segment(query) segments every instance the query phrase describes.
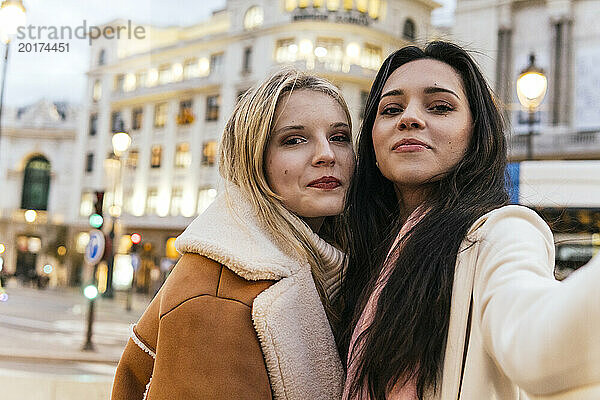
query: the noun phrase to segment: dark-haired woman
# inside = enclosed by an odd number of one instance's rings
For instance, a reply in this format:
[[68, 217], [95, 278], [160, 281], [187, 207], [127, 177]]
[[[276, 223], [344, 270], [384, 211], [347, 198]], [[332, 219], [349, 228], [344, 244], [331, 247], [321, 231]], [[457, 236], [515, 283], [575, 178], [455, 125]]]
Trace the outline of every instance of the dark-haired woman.
[[408, 46], [390, 55], [379, 71], [367, 101], [367, 111], [358, 144], [358, 163], [349, 191], [346, 213], [349, 225], [349, 263], [343, 287], [345, 332], [341, 334], [341, 348], [348, 360], [344, 399], [397, 400], [431, 399], [454, 400], [524, 399], [525, 393], [532, 399], [600, 399], [600, 259], [596, 259], [562, 283], [553, 278], [554, 247], [551, 230], [536, 213], [522, 206], [508, 206], [505, 187], [506, 145], [501, 117], [489, 89], [476, 64], [464, 50], [447, 42], [432, 42], [423, 49]]

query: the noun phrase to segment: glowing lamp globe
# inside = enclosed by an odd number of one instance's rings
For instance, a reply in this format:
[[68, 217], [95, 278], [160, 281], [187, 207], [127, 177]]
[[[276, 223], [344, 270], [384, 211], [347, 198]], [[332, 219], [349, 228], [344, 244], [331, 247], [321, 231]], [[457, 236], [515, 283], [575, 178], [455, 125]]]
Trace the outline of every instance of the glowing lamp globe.
[[4, 0], [0, 6], [0, 35], [4, 41], [10, 40], [10, 36], [15, 35], [19, 26], [26, 26], [26, 10], [21, 0]]
[[112, 138], [112, 142], [113, 148], [115, 155], [119, 156], [126, 151], [129, 147], [131, 143], [131, 137], [125, 132], [121, 132], [114, 134]]
[[94, 285], [89, 285], [85, 287], [84, 292], [84, 296], [90, 300], [92, 300], [96, 298], [98, 294], [98, 290], [96, 286]]
[[523, 107], [531, 111], [536, 109], [542, 102], [546, 94], [548, 83], [543, 70], [535, 65], [535, 56], [531, 53], [528, 67], [522, 71], [517, 81], [517, 94], [520, 102]]

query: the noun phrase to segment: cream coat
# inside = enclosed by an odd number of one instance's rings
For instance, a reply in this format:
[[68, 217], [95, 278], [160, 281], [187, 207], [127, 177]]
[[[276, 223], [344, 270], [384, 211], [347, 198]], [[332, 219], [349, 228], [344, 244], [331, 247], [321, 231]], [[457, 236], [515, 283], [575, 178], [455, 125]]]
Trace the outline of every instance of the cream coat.
[[[572, 400], [600, 399], [600, 266], [600, 259], [596, 258], [561, 283], [553, 277], [554, 259], [553, 237], [548, 225], [534, 212], [522, 206], [506, 206], [493, 211], [480, 218], [470, 230], [457, 259], [451, 308], [452, 312], [444, 361], [441, 392], [433, 398], [445, 400], [511, 400], [515, 399]], [[463, 365], [469, 310], [472, 311], [466, 359]], [[461, 388], [461, 372], [464, 368]]]
[[[343, 385], [343, 370], [328, 321], [313, 280], [309, 264], [288, 256], [289, 250], [275, 243], [277, 239], [270, 236], [257, 220], [251, 205], [245, 200], [238, 189], [231, 186], [228, 190], [229, 197], [222, 195], [177, 238], [176, 247], [180, 253], [198, 253], [222, 264], [243, 278], [249, 280], [276, 280], [274, 284], [259, 294], [253, 302], [252, 311], [253, 322], [264, 356], [274, 399], [302, 400], [311, 399], [340, 399]], [[313, 236], [322, 257], [332, 264], [341, 267], [343, 254], [316, 236]], [[332, 272], [327, 293], [337, 289], [335, 279], [337, 270]]]

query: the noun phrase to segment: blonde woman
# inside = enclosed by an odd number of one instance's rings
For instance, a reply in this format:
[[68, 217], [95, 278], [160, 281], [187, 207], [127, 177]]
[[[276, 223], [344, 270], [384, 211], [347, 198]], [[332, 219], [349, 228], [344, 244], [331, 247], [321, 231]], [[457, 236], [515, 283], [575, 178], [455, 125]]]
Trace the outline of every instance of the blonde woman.
[[177, 248], [183, 255], [157, 296], [134, 327], [116, 372], [112, 399], [254, 399], [336, 399], [341, 396], [343, 372], [328, 319], [337, 318], [332, 303], [338, 291], [338, 277], [343, 257], [342, 252], [316, 234], [320, 233], [332, 243], [341, 242], [336, 216], [341, 212], [355, 161], [351, 140], [351, 121], [347, 107], [337, 88], [325, 80], [290, 69], [275, 74], [243, 96], [226, 125], [220, 152], [220, 172], [226, 183], [226, 189], [205, 212], [194, 221], [176, 241]]

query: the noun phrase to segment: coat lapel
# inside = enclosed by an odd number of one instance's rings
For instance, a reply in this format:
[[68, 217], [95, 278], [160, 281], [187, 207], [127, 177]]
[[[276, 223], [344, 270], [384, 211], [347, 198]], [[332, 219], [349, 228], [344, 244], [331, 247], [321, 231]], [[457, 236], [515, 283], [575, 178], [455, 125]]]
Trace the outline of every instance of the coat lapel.
[[461, 245], [456, 264], [454, 278], [451, 305], [451, 310], [442, 376], [441, 399], [448, 400], [459, 399], [467, 337], [470, 309], [474, 283], [475, 269], [479, 243], [476, 232], [487, 219], [487, 214], [475, 221], [468, 232], [466, 238]]
[[263, 292], [255, 299], [252, 310], [254, 323], [263, 351], [275, 399], [287, 399], [291, 400], [318, 399], [326, 400], [341, 399], [344, 373], [328, 321], [307, 264], [302, 270], [290, 277], [282, 279]]

